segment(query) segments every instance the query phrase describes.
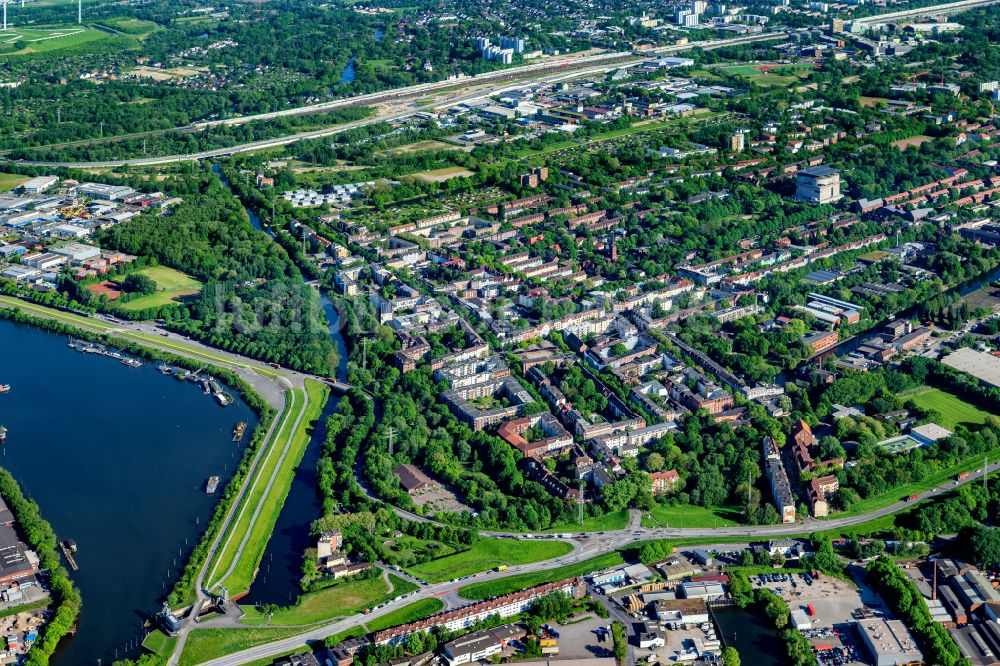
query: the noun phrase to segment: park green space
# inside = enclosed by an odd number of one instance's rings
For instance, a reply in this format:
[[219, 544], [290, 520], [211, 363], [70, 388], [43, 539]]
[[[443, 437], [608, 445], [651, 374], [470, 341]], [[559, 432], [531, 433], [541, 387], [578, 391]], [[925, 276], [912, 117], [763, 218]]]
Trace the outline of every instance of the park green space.
[[922, 386], [902, 393], [898, 396], [904, 401], [913, 401], [920, 409], [937, 411], [936, 423], [952, 431], [958, 424], [969, 426], [982, 425], [985, 421], [988, 413], [964, 401], [952, 394], [939, 389], [927, 386]]
[[643, 515], [642, 527], [665, 527], [682, 528], [705, 527], [727, 527], [737, 525], [742, 514], [740, 509], [732, 507], [719, 507], [707, 508], [695, 505], [656, 505], [653, 509]]
[[239, 629], [196, 629], [189, 634], [179, 661], [179, 666], [194, 666], [216, 658], [289, 637], [302, 632], [301, 628], [293, 627], [277, 628], [256, 627]]
[[460, 588], [458, 593], [464, 598], [474, 600], [481, 600], [550, 582], [554, 582], [617, 566], [624, 564], [624, 559], [619, 552], [611, 552], [573, 564], [546, 570], [504, 577], [493, 580], [476, 583]]
[[[313, 421], [319, 418], [329, 392], [323, 384], [314, 380], [305, 380], [305, 390], [293, 388], [286, 393], [288, 403], [277, 434], [265, 455], [251, 481], [252, 485], [243, 502], [245, 509], [230, 529], [227, 540], [209, 569], [211, 577], [207, 584], [223, 583], [232, 594], [238, 594], [249, 589], [291, 485], [295, 470], [307, 446]], [[254, 514], [257, 505], [263, 508], [255, 521]], [[304, 415], [296, 429], [295, 424], [299, 412]], [[287, 454], [282, 457], [286, 442], [289, 442]], [[267, 487], [273, 474], [275, 482]]]
[[371, 578], [366, 578], [343, 581], [330, 587], [303, 595], [296, 605], [279, 609], [270, 618], [255, 607], [248, 606], [243, 608], [246, 614], [242, 619], [242, 624], [284, 626], [307, 625], [339, 616], [354, 614], [416, 590], [417, 586], [398, 577], [390, 575], [388, 582], [382, 575]]
[[426, 618], [444, 609], [444, 604], [440, 599], [432, 598], [425, 598], [414, 602], [372, 620], [365, 625], [369, 632], [375, 632]]
[[15, 27], [0, 35], [0, 55], [8, 55], [12, 56], [55, 51], [68, 51], [79, 50], [87, 45], [110, 37], [109, 33], [90, 27], [75, 25], [66, 26], [36, 27], [27, 28]]
[[503, 565], [509, 566], [526, 564], [554, 558], [564, 555], [572, 550], [572, 545], [561, 541], [481, 538], [469, 549], [409, 567], [408, 572], [428, 582], [439, 582], [485, 571]]
[[168, 657], [173, 651], [177, 638], [168, 636], [158, 629], [149, 633], [143, 642], [143, 647], [153, 653], [163, 657]]
[[128, 17], [116, 17], [102, 20], [101, 24], [110, 28], [130, 35], [141, 36], [150, 33], [159, 28], [159, 25], [153, 21]]
[[[711, 65], [691, 72], [693, 76], [708, 79], [721, 79], [720, 73], [743, 78], [762, 86], [787, 86], [798, 82], [808, 77], [815, 68], [810, 64], [772, 64], [765, 63], [754, 65], [745, 64]], [[762, 71], [762, 66], [767, 71]]]
[[150, 266], [137, 272], [147, 276], [156, 281], [157, 289], [155, 293], [140, 297], [123, 304], [122, 309], [131, 311], [157, 307], [173, 302], [183, 297], [198, 293], [202, 286], [199, 281], [177, 270], [164, 266]]
[[16, 174], [0, 173], [0, 192], [6, 192], [11, 190], [30, 179], [29, 177]]
[[596, 516], [585, 517], [582, 522], [562, 523], [544, 531], [550, 533], [563, 533], [608, 531], [624, 529], [628, 525], [629, 519], [629, 512], [625, 510], [611, 512]]
[[410, 562], [440, 558], [456, 553], [457, 548], [453, 546], [440, 541], [423, 539], [407, 535], [402, 535], [384, 541], [382, 545], [387, 551], [395, 556], [395, 562]]

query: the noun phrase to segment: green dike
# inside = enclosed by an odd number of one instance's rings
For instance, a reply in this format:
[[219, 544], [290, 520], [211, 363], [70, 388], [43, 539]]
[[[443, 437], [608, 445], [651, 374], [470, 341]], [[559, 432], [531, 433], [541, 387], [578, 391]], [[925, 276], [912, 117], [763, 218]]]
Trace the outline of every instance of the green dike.
[[[951, 467], [931, 474], [920, 481], [907, 484], [898, 487], [889, 492], [862, 500], [843, 512], [837, 512], [831, 515], [829, 519], [843, 518], [865, 514], [888, 507], [914, 494], [919, 494], [943, 485], [951, 479], [955, 479], [960, 473], [973, 471], [983, 467], [983, 458], [976, 456]], [[907, 510], [900, 509], [899, 514]]]
[[432, 598], [426, 598], [414, 602], [373, 620], [365, 625], [369, 632], [374, 632], [420, 620], [430, 616], [444, 609], [444, 604], [440, 599]]
[[296, 605], [279, 609], [270, 618], [255, 607], [247, 606], [242, 608], [246, 614], [240, 622], [247, 625], [269, 625], [284, 626], [307, 625], [361, 612], [366, 608], [385, 603], [397, 597], [417, 590], [418, 586], [390, 574], [388, 585], [382, 575], [371, 578], [349, 580], [338, 583], [330, 587], [303, 595]]
[[573, 564], [547, 570], [516, 575], [469, 585], [459, 589], [458, 594], [464, 598], [472, 600], [482, 600], [547, 583], [584, 575], [591, 572], [623, 564], [625, 560], [619, 552], [611, 552]]
[[194, 666], [216, 658], [289, 637], [302, 632], [302, 628], [271, 628], [257, 627], [238, 629], [195, 629], [189, 634], [179, 661], [179, 666]]
[[0, 295], [0, 303], [30, 315], [52, 320], [98, 334], [111, 336], [117, 339], [148, 346], [155, 350], [162, 350], [195, 360], [211, 362], [226, 368], [233, 367], [252, 368], [255, 373], [271, 378], [277, 377], [279, 373], [262, 363], [238, 362], [227, 356], [191, 346], [150, 333], [125, 331], [110, 323], [18, 299], [10, 296]]
[[256, 483], [234, 510], [236, 515], [246, 506], [243, 515], [230, 527], [224, 541], [206, 570], [208, 575], [205, 581], [207, 586], [211, 587], [218, 582], [222, 582], [217, 578], [224, 575], [235, 557], [241, 543], [242, 535], [249, 527], [255, 507], [263, 494], [267, 481], [256, 481], [265, 478], [275, 466], [284, 441], [289, 435], [297, 414], [301, 411], [304, 399], [300, 390], [290, 389], [285, 392], [286, 405], [279, 418], [279, 426], [272, 441], [261, 444], [268, 447], [253, 477], [247, 479], [244, 483]]
[[540, 540], [536, 541], [507, 539], [481, 538], [468, 549], [423, 563], [411, 566], [407, 570], [417, 577], [430, 582], [439, 582], [485, 571], [503, 565], [515, 565], [528, 564], [561, 556], [571, 552], [573, 548], [571, 544], [561, 541]]
[[[291, 389], [291, 407], [288, 418], [284, 421], [255, 478], [256, 482], [245, 500], [247, 509], [230, 531], [229, 539], [215, 568], [210, 586], [216, 582], [222, 582], [232, 594], [238, 594], [249, 589], [288, 493], [297, 467], [309, 442], [313, 423], [319, 418], [330, 390], [318, 381], [306, 379], [304, 392], [300, 389]], [[263, 508], [255, 521], [253, 515], [258, 505]], [[267, 485], [273, 473], [275, 480], [269, 491]], [[242, 552], [238, 552], [245, 535], [248, 535]], [[286, 442], [290, 442], [286, 456], [282, 457]], [[302, 417], [296, 429], [295, 422], [301, 412]], [[227, 573], [235, 561], [235, 566]]]
[[153, 653], [163, 657], [167, 657], [171, 654], [178, 639], [175, 637], [170, 637], [161, 631], [157, 629], [148, 634], [142, 644], [143, 647]]

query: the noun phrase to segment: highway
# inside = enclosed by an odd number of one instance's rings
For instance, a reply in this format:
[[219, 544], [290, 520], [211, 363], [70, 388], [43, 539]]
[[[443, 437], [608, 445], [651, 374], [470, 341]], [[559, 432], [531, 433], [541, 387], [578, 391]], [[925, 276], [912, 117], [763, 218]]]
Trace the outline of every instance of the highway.
[[907, 19], [924, 18], [962, 12], [979, 7], [997, 4], [1000, 0], [962, 0], [958, 2], [946, 3], [932, 6], [894, 12], [855, 19], [849, 22], [865, 25], [874, 25]]
[[[415, 103], [431, 94], [453, 90], [453, 96], [446, 99], [436, 99], [433, 108], [446, 108], [479, 99], [522, 86], [526, 80], [538, 83], [554, 82], [585, 75], [605, 72], [645, 61], [654, 56], [684, 52], [696, 48], [708, 50], [743, 44], [781, 39], [788, 35], [783, 32], [772, 32], [727, 39], [703, 41], [648, 50], [638, 55], [629, 52], [619, 52], [559, 57], [536, 64], [454, 80], [423, 84], [386, 92], [368, 94], [268, 113], [243, 116], [180, 127], [176, 131], [190, 131], [223, 124], [233, 125], [288, 116], [316, 114], [348, 106], [387, 105], [370, 118], [264, 140], [248, 142], [234, 146], [192, 153], [103, 161], [17, 161], [17, 163], [32, 166], [82, 168], [114, 168], [124, 166], [149, 166], [218, 158], [288, 145], [300, 140], [323, 138], [376, 123], [398, 121], [425, 109]], [[135, 133], [130, 138], [143, 136]]]

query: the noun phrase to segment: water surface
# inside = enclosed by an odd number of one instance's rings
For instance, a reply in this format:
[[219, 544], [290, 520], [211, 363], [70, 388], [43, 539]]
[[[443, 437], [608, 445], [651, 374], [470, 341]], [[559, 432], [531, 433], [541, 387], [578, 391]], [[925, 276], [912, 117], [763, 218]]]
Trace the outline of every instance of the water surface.
[[227, 482], [244, 449], [230, 440], [233, 426], [241, 420], [256, 426], [256, 416], [240, 399], [224, 409], [195, 385], [159, 374], [151, 361], [136, 370], [111, 359], [70, 350], [65, 337], [32, 327], [0, 320], [0, 383], [11, 383], [12, 392], [0, 396], [0, 422], [9, 429], [7, 441], [0, 449], [0, 464], [10, 470], [60, 537], [77, 540], [79, 570], [71, 573], [84, 602], [77, 634], [65, 640], [51, 662], [56, 666], [108, 663], [123, 656], [127, 645], [142, 639], [142, 622], [159, 606], [210, 517], [217, 498], [203, 492], [208, 476], [219, 475]]

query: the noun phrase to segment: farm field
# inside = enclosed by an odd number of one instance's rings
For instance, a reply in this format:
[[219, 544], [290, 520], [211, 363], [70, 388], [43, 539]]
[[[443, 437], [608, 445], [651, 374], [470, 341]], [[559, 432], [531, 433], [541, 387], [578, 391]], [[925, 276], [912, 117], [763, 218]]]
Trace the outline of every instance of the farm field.
[[984, 424], [988, 413], [962, 400], [956, 396], [936, 388], [924, 386], [899, 394], [904, 401], [911, 400], [922, 409], [933, 410], [939, 414], [937, 420], [938, 424], [950, 430], [961, 424], [967, 426]]
[[438, 582], [485, 571], [503, 565], [520, 565], [550, 559], [572, 551], [572, 546], [566, 542], [545, 540], [537, 541], [481, 538], [467, 550], [409, 567], [408, 572], [428, 582]]
[[123, 309], [133, 311], [165, 305], [182, 297], [198, 293], [202, 284], [197, 280], [177, 270], [164, 266], [153, 266], [137, 271], [151, 278], [157, 283], [158, 292], [137, 298], [122, 305]]

